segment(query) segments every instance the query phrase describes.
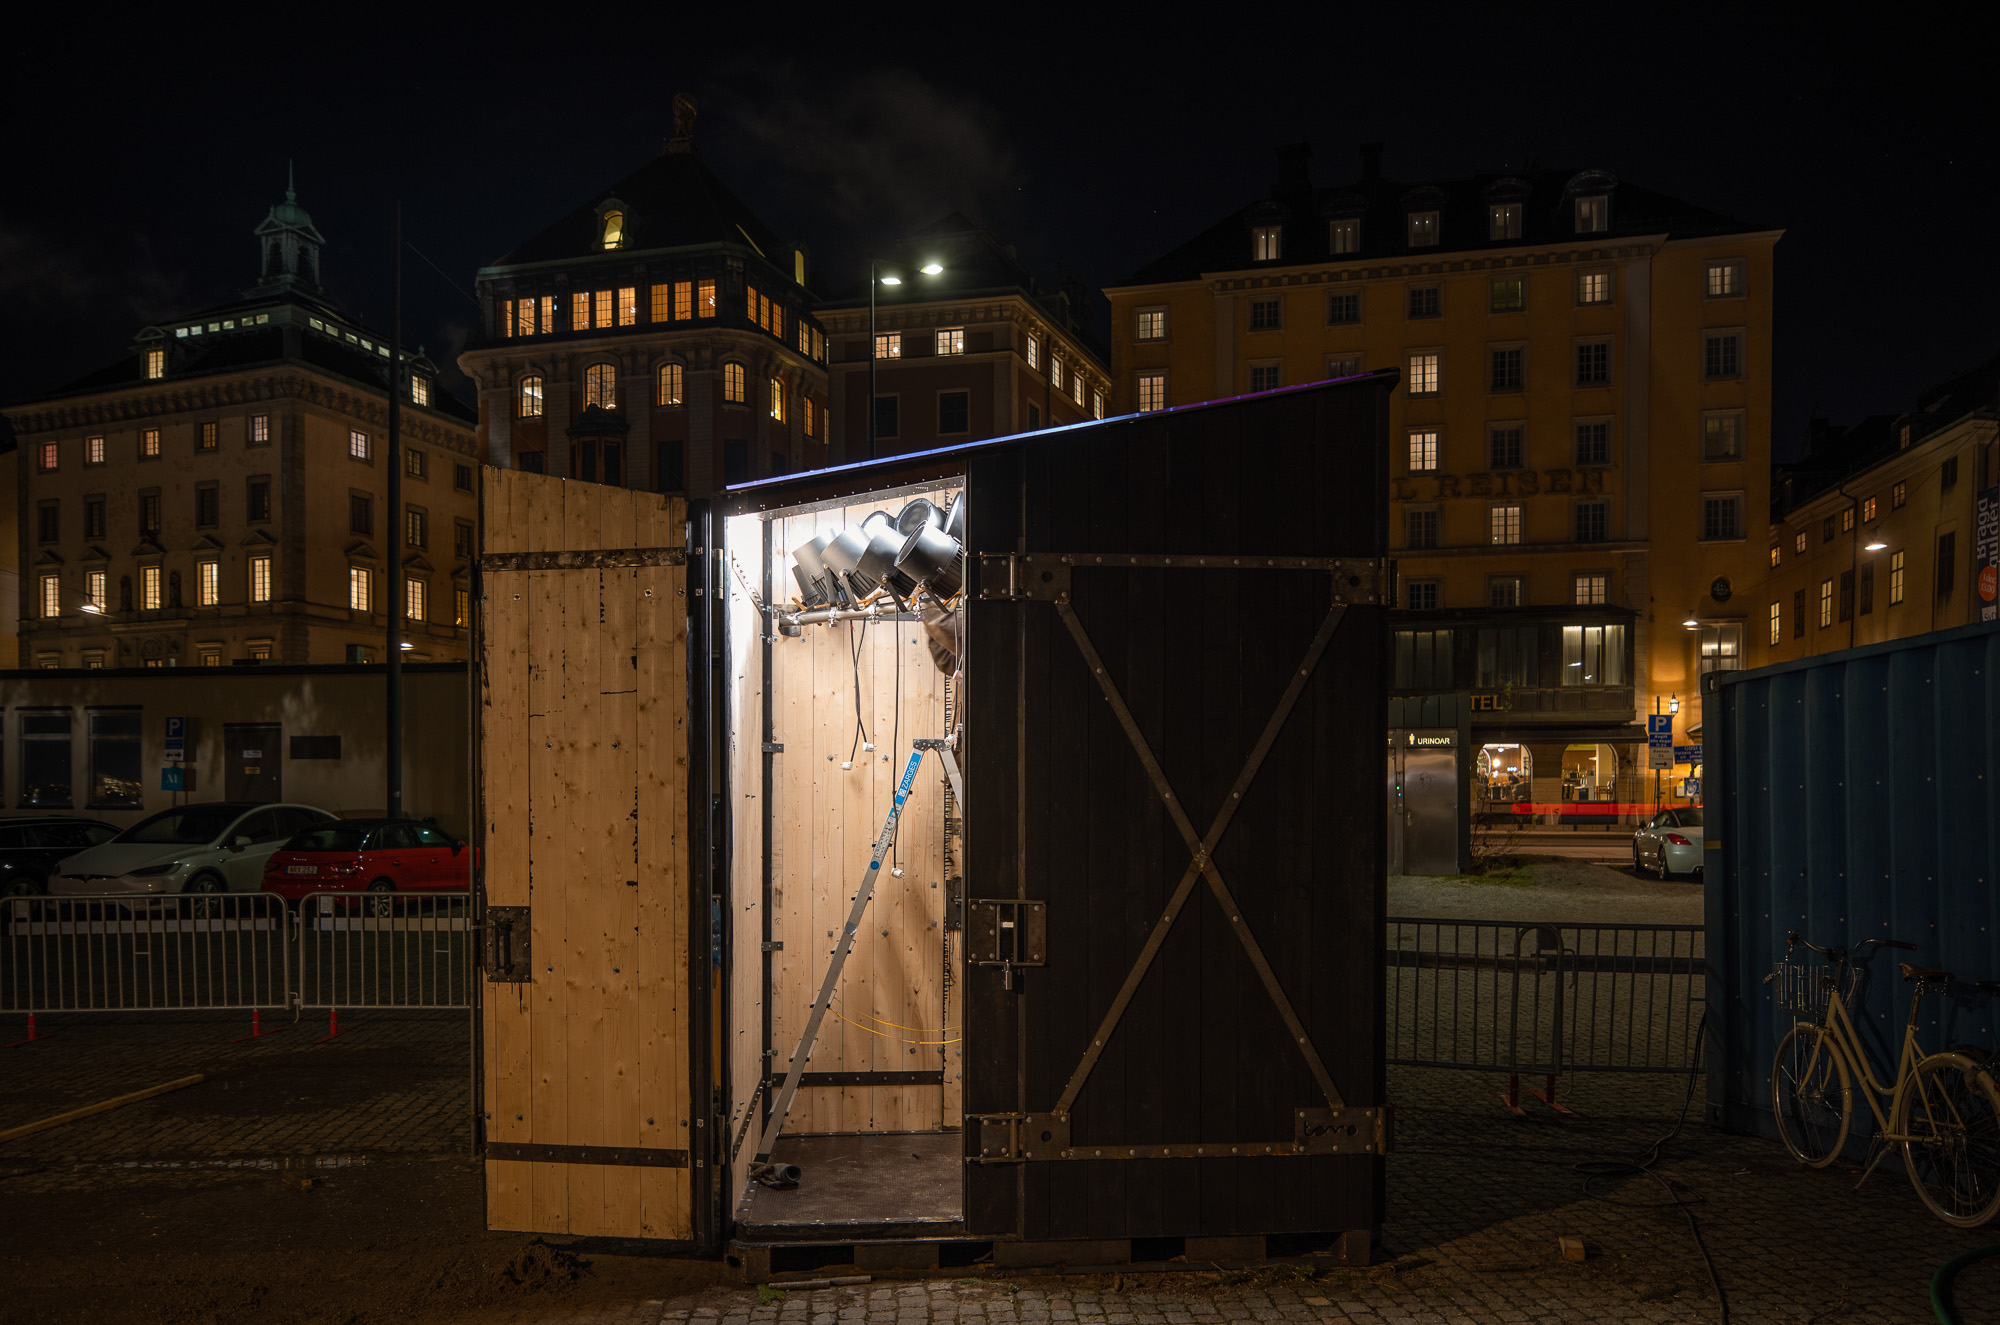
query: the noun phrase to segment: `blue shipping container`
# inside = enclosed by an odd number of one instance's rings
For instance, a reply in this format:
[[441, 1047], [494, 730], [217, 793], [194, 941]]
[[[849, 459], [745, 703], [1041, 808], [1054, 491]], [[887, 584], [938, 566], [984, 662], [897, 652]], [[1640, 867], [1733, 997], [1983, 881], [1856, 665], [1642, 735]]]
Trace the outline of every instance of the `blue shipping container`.
[[[1986, 623], [1746, 672], [1708, 676], [1704, 723], [1711, 791], [1706, 806], [1708, 1005], [1717, 1054], [1710, 1059], [1710, 1119], [1732, 1129], [1772, 1132], [1768, 1080], [1777, 1041], [1791, 1022], [1773, 1003], [1766, 976], [1783, 953], [1788, 929], [1822, 945], [1852, 945], [1868, 937], [1912, 941], [1916, 952], [1867, 948], [1854, 1019], [1876, 1058], [1878, 1079], [1892, 1079], [1911, 990], [1898, 976], [1898, 960], [1952, 970], [1966, 987], [1927, 997], [1918, 1032], [1926, 1052], [1957, 1044], [1995, 1045], [1995, 1000], [1970, 990], [1971, 981], [2000, 979], [2000, 756], [2000, 627]], [[1867, 1135], [1867, 1110], [1856, 1098], [1857, 1134]], [[1823, 961], [1802, 949], [1794, 958]]]

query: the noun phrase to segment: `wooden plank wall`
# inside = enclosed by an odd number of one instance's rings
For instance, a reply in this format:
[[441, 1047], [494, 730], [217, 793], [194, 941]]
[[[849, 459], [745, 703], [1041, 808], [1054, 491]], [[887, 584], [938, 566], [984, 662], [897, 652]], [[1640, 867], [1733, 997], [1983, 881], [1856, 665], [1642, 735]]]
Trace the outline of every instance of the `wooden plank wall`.
[[[921, 625], [906, 621], [808, 626], [800, 638], [780, 638], [773, 651], [773, 740], [782, 743], [773, 785], [772, 935], [784, 947], [773, 955], [771, 1071], [786, 1069], [915, 738], [943, 735], [945, 676], [933, 665]], [[788, 1130], [801, 1133], [955, 1130], [962, 1116], [958, 1000], [946, 1015], [942, 996], [945, 906], [941, 763], [927, 754], [898, 830], [900, 879], [886, 865], [808, 1068], [810, 1072], [943, 1071], [944, 1086], [817, 1087], [801, 1090]], [[733, 916], [740, 928], [757, 916], [748, 903], [762, 894], [761, 855], [745, 846], [761, 843], [761, 810], [749, 795], [760, 787], [760, 661], [755, 649], [754, 613], [731, 611], [731, 659], [742, 722], [733, 722], [732, 777], [738, 786]], [[884, 506], [893, 511], [908, 497], [774, 518], [772, 578], [782, 601], [796, 595], [789, 552], [819, 533], [836, 532]], [[742, 978], [744, 948], [739, 944], [733, 1046], [758, 1041], [763, 1010]], [[763, 542], [754, 520], [731, 530], [731, 550], [753, 578]], [[855, 745], [857, 670], [862, 717], [876, 750], [864, 753]], [[739, 1109], [756, 1071], [733, 1066]], [[923, 494], [943, 506], [956, 488]]]
[[[531, 907], [533, 983], [482, 983], [484, 1103], [489, 1141], [677, 1150], [689, 1148], [686, 570], [678, 566], [483, 571], [480, 607], [480, 749], [486, 905]], [[692, 1237], [690, 1169], [488, 1160], [489, 1227], [508, 1230], [681, 1239]], [[686, 504], [678, 499], [506, 470], [483, 469], [483, 554], [681, 547]]]

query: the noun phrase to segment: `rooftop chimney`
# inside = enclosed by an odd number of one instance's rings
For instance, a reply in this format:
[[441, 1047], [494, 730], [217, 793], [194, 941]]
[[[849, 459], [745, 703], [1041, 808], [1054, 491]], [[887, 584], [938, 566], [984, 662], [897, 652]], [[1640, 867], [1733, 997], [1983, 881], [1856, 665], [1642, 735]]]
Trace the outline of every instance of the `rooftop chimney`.
[[1286, 198], [1311, 192], [1310, 165], [1311, 147], [1306, 142], [1280, 145], [1277, 149], [1278, 163], [1278, 175], [1273, 191], [1273, 197]]
[[1363, 143], [1360, 148], [1362, 160], [1362, 175], [1364, 180], [1371, 181], [1379, 179], [1381, 175], [1381, 162], [1384, 146], [1382, 142]]

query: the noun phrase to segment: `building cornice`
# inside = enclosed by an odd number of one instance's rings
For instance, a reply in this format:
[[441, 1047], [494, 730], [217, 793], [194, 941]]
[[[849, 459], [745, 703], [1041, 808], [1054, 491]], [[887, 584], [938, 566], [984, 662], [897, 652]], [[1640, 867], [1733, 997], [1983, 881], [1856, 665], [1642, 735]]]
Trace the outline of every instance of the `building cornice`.
[[[1838, 512], [1867, 497], [1883, 494], [1859, 490], [1856, 485], [1878, 485], [1910, 479], [1935, 470], [1944, 457], [1942, 453], [1970, 441], [1976, 446], [1989, 443], [2000, 430], [2000, 423], [1988, 415], [1969, 414], [1911, 444], [1836, 480], [1827, 487], [1774, 516], [1774, 526], [1798, 520], [1813, 521]], [[1781, 488], [1783, 467], [1774, 467], [1773, 490]]]
[[515, 338], [486, 343], [461, 352], [458, 366], [483, 390], [503, 389], [526, 373], [570, 380], [591, 363], [611, 361], [623, 377], [643, 373], [666, 361], [680, 362], [695, 371], [712, 369], [725, 358], [739, 358], [767, 366], [775, 360], [782, 370], [800, 376], [827, 373], [827, 366], [811, 359], [786, 342], [760, 330], [717, 323], [638, 326], [627, 332], [589, 339]]
[[[295, 365], [187, 380], [170, 380], [84, 396], [40, 402], [8, 412], [18, 434], [24, 438], [43, 433], [136, 424], [169, 416], [288, 401], [314, 406], [378, 428], [387, 428], [387, 394], [370, 392], [343, 379]], [[476, 425], [447, 420], [407, 401], [401, 411], [404, 438], [475, 455]]]

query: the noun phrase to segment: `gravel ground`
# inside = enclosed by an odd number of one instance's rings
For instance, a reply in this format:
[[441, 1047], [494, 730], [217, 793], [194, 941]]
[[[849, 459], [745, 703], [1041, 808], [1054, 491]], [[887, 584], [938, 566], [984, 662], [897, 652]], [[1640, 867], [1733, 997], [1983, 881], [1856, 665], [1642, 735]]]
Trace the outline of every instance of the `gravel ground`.
[[1703, 888], [1699, 879], [1664, 882], [1634, 875], [1630, 870], [1570, 859], [1524, 856], [1518, 869], [1479, 876], [1430, 877], [1391, 876], [1388, 882], [1388, 911], [1391, 916], [1509, 921], [1589, 922], [1611, 924], [1701, 924], [1703, 919]]

